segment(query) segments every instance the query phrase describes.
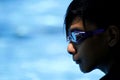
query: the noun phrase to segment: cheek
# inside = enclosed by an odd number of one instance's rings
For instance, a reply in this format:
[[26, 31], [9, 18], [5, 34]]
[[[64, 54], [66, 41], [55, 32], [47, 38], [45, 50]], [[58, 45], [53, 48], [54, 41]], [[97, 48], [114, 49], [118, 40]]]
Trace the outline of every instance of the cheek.
[[87, 41], [87, 39], [85, 42], [80, 45], [78, 50], [79, 56], [82, 62], [80, 66], [81, 66], [82, 69], [90, 71], [88, 70], [90, 70], [94, 69], [99, 63], [103, 58], [104, 56], [105, 58], [106, 52], [106, 48], [105, 44], [101, 43], [101, 41], [97, 41], [91, 40]]
[[97, 61], [102, 59], [102, 57], [106, 55], [106, 48], [104, 44], [99, 42], [94, 42], [96, 41], [89, 43], [84, 45], [82, 49], [84, 51], [84, 55], [85, 59], [88, 59], [88, 61], [94, 62], [98, 62]]
[[95, 61], [95, 55], [93, 55], [94, 53], [93, 54], [93, 49], [89, 46], [87, 44], [83, 44], [79, 47], [78, 51], [79, 57], [81, 61], [80, 66], [81, 71], [84, 72], [88, 72], [94, 69], [96, 62], [95, 63], [96, 59]]
[[86, 40], [86, 42], [84, 42], [81, 46], [81, 50], [86, 57], [86, 58], [95, 59], [103, 56], [106, 55], [108, 48], [106, 43], [103, 39], [103, 41], [98, 38], [96, 39], [97, 38], [93, 39], [95, 38]]

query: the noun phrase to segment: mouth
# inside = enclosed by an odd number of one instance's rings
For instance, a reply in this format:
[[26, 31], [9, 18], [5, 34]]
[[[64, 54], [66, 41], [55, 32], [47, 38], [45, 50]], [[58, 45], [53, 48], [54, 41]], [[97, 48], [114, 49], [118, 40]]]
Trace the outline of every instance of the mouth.
[[81, 62], [81, 60], [76, 60], [76, 62], [75, 60], [76, 64], [80, 64]]
[[76, 59], [74, 55], [73, 60], [73, 62], [74, 60], [76, 64], [80, 64], [81, 62], [81, 60], [77, 58]]
[[74, 60], [76, 64], [80, 64], [81, 62], [81, 61], [78, 54], [74, 55], [73, 56], [73, 62]]

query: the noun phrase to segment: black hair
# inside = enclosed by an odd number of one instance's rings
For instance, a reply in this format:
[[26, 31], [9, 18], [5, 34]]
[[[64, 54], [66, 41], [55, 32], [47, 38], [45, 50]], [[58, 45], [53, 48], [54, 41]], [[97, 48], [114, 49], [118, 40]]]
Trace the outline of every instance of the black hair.
[[64, 23], [65, 24], [66, 36], [68, 36], [68, 30], [71, 24], [74, 19], [74, 18], [78, 16], [79, 17], [83, 20], [83, 24], [85, 24], [85, 21], [88, 21], [96, 24], [98, 28], [99, 27], [106, 28], [107, 26], [112, 25], [116, 25], [118, 26], [120, 22], [119, 23], [120, 15], [120, 7], [119, 0], [73, 0], [69, 5], [66, 12]]

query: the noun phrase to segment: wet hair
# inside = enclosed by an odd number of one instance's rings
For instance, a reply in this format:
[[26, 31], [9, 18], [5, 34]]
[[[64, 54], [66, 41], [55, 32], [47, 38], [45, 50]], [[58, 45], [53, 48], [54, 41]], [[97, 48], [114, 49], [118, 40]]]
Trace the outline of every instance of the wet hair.
[[110, 25], [116, 25], [118, 26], [120, 22], [120, 10], [119, 12], [120, 8], [119, 0], [73, 0], [69, 5], [66, 12], [64, 23], [65, 24], [66, 36], [68, 36], [68, 31], [70, 26], [72, 22], [75, 18], [76, 17], [80, 17], [83, 21], [84, 27], [86, 22], [87, 21], [88, 21], [92, 23], [96, 24], [96, 26], [102, 28], [106, 28]]

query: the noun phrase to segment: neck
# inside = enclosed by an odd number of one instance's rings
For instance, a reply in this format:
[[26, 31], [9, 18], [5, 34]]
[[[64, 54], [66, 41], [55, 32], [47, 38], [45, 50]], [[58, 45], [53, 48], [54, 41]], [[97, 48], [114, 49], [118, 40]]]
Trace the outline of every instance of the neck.
[[104, 72], [106, 75], [108, 73], [114, 64], [113, 61], [108, 62], [103, 64], [99, 64], [101, 65], [97, 66], [97, 68]]
[[111, 66], [107, 65], [98, 65], [100, 66], [96, 67], [106, 74], [109, 72]]

